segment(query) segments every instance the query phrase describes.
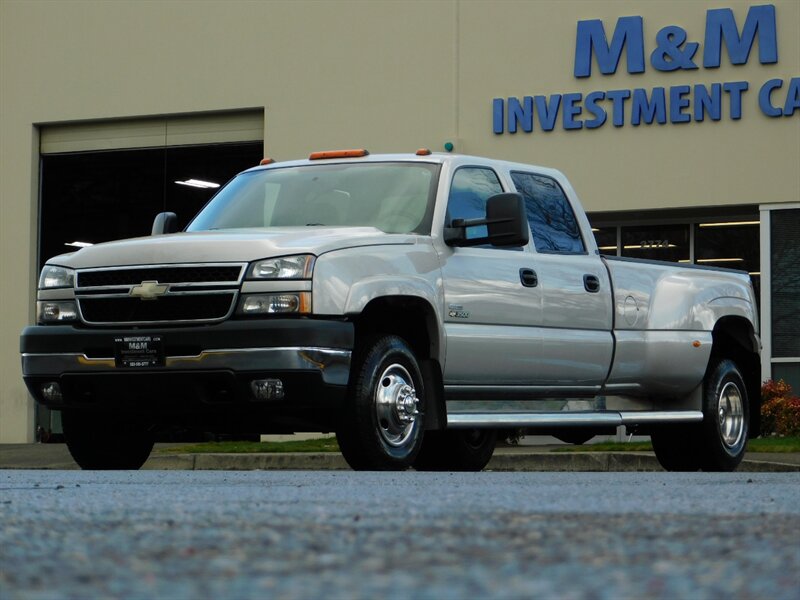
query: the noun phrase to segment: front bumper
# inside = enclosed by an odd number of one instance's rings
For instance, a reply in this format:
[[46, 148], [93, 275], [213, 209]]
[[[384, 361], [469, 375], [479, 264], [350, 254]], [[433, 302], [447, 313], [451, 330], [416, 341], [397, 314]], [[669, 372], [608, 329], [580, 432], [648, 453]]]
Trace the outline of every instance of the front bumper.
[[[20, 341], [23, 377], [31, 393], [37, 401], [52, 408], [63, 408], [71, 406], [123, 404], [158, 407], [255, 402], [249, 383], [256, 379], [274, 378], [283, 380], [286, 393], [284, 403], [296, 404], [328, 395], [340, 396], [348, 381], [354, 334], [352, 322], [305, 319], [266, 320], [230, 321], [214, 325], [176, 328], [110, 329], [86, 329], [73, 326], [31, 326], [23, 330]], [[132, 335], [161, 337], [164, 349], [164, 366], [141, 368], [121, 367], [115, 358], [114, 339]], [[56, 402], [44, 398], [41, 388], [46, 382], [58, 382], [63, 392], [63, 398]]]

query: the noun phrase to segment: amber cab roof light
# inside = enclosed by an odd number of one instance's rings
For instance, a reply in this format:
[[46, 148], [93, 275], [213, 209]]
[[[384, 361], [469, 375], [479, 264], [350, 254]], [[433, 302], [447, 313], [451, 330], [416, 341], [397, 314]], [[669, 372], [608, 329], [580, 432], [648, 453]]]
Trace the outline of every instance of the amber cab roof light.
[[427, 148], [421, 148], [416, 151], [416, 155], [419, 156], [427, 156], [432, 154], [431, 150]]
[[368, 156], [369, 152], [365, 149], [351, 149], [347, 150], [322, 151], [310, 153], [309, 160], [333, 159], [336, 158], [351, 158]]
[[263, 166], [263, 165], [267, 165], [272, 164], [276, 161], [274, 159], [267, 157], [266, 157], [262, 159], [259, 164]]

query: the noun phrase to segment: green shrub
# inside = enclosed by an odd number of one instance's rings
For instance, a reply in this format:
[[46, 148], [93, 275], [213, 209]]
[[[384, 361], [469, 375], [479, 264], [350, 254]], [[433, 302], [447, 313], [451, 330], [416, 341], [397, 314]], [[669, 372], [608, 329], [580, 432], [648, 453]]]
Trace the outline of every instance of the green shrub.
[[791, 386], [782, 380], [777, 381], [769, 380], [762, 385], [761, 394], [762, 403], [761, 410], [761, 429], [762, 435], [800, 436], [800, 398], [793, 395]]

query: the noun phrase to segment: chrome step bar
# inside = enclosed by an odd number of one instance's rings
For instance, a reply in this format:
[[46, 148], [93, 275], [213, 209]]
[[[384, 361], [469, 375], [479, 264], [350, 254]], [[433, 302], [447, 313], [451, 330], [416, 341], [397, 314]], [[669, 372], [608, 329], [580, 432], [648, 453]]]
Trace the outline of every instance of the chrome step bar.
[[704, 419], [701, 411], [605, 411], [599, 412], [501, 413], [480, 413], [470, 412], [449, 414], [447, 420], [448, 428], [490, 428], [543, 427], [612, 427], [624, 425], [661, 424], [692, 422], [699, 422]]

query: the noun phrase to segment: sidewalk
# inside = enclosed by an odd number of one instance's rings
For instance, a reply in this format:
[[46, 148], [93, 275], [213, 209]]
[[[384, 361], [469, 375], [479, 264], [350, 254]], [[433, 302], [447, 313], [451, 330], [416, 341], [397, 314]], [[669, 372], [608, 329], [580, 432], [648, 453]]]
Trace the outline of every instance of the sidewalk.
[[[599, 472], [656, 471], [662, 470], [652, 452], [552, 452], [553, 446], [519, 445], [521, 446], [498, 447], [486, 470], [499, 471], [591, 471]], [[162, 451], [182, 444], [158, 444], [143, 468], [157, 470], [345, 470], [349, 468], [340, 454], [334, 453], [172, 454]], [[64, 444], [0, 444], [0, 469], [57, 469], [74, 470], [78, 469]], [[737, 471], [744, 472], [800, 472], [800, 453], [748, 453]]]

